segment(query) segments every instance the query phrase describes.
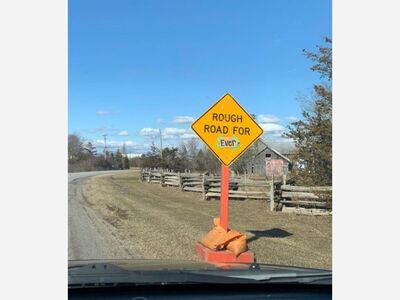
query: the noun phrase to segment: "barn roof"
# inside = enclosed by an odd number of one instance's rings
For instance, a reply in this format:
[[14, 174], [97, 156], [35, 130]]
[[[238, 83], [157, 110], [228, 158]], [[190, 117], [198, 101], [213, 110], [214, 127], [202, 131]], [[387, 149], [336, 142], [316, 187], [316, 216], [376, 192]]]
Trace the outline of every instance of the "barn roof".
[[260, 138], [259, 141], [265, 145], [265, 148], [264, 148], [255, 155], [257, 156], [259, 155], [267, 149], [271, 150], [273, 152], [280, 157], [290, 163], [291, 163], [291, 160], [287, 157], [282, 154], [270, 146], [268, 144], [263, 138]]

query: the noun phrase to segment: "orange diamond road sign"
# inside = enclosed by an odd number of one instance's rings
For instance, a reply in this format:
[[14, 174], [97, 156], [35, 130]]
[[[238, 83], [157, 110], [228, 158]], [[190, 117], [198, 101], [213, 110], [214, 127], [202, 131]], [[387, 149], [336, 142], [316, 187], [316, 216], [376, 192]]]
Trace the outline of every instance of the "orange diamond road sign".
[[196, 133], [218, 158], [224, 165], [229, 166], [236, 159], [255, 141], [263, 134], [263, 130], [245, 110], [240, 105], [230, 94], [226, 94], [219, 100], [199, 118], [191, 126]]

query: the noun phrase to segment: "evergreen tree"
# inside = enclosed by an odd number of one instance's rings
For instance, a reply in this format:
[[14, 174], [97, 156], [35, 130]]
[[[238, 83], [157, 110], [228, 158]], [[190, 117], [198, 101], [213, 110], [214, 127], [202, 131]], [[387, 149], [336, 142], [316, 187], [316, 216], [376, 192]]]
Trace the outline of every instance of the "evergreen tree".
[[88, 153], [90, 157], [91, 156], [92, 157], [97, 155], [97, 150], [95, 146], [90, 142], [88, 142], [85, 148], [85, 149]]
[[115, 155], [114, 162], [114, 168], [120, 170], [124, 169], [124, 165], [123, 158], [121, 151], [118, 149]]
[[124, 156], [123, 164], [123, 168], [125, 169], [129, 169], [130, 167], [130, 161], [128, 157], [126, 156]]
[[150, 147], [150, 151], [149, 155], [154, 156], [159, 154], [160, 152], [160, 151], [155, 145], [154, 141], [153, 141]]
[[161, 166], [162, 164], [162, 162], [160, 156], [160, 152], [159, 150], [155, 145], [153, 141], [152, 144], [150, 147], [150, 152], [149, 150], [146, 154], [142, 155], [142, 167], [147, 168], [156, 168]]
[[326, 46], [318, 46], [318, 53], [313, 53], [303, 49], [304, 55], [315, 63], [310, 70], [320, 73], [322, 79], [328, 80], [326, 82], [314, 85], [314, 89], [311, 101], [302, 111], [303, 119], [289, 124], [289, 131], [284, 135], [294, 140], [297, 151], [294, 159], [295, 163], [295, 176], [297, 181], [302, 184], [325, 185], [332, 185], [332, 91], [331, 87], [332, 73], [332, 50], [331, 45], [333, 41], [329, 38], [325, 38]]

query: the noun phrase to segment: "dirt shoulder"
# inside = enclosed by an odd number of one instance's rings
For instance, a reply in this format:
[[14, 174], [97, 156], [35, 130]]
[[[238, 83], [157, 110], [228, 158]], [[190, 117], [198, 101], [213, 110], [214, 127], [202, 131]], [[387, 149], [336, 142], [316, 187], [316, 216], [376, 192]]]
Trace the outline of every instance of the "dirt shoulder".
[[[164, 259], [177, 259], [198, 260], [194, 250], [194, 243], [202, 238], [212, 227], [213, 217], [219, 216], [219, 201], [205, 201], [201, 199], [201, 194], [186, 192], [181, 192], [176, 188], [139, 182], [139, 173], [134, 171], [129, 173], [109, 176], [96, 177], [88, 179], [83, 189], [86, 200], [97, 215], [99, 219], [106, 222], [108, 228], [124, 247], [133, 253], [137, 253], [145, 258]], [[268, 211], [268, 203], [258, 200], [237, 201], [233, 200], [229, 204], [229, 223], [231, 228], [247, 233], [249, 249], [254, 251], [258, 262], [265, 263], [332, 269], [332, 216], [300, 216]]]

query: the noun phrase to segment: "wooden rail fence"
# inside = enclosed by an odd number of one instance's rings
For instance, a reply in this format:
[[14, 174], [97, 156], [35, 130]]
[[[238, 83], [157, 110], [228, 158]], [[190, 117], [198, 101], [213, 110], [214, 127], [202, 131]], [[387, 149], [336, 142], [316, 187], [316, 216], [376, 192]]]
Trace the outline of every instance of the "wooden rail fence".
[[277, 201], [277, 210], [280, 210], [284, 212], [290, 212], [306, 214], [320, 215], [327, 214], [331, 214], [332, 204], [332, 186], [316, 186], [312, 187], [300, 186], [282, 185], [280, 189], [280, 194]]
[[[244, 200], [249, 199], [269, 201], [269, 207], [271, 211], [279, 211], [293, 213], [318, 215], [331, 214], [332, 202], [332, 186], [314, 187], [296, 186], [286, 185], [286, 177], [281, 178], [280, 180], [263, 178], [250, 178], [246, 176], [231, 176], [229, 184], [229, 199], [234, 200]], [[193, 192], [202, 193], [203, 200], [216, 199], [220, 199], [221, 185], [221, 181], [220, 176], [210, 175], [207, 173], [192, 173], [188, 172], [182, 173], [173, 172], [169, 170], [152, 169], [142, 169], [140, 175], [140, 181], [145, 182], [158, 184], [165, 186], [177, 187], [184, 192]]]
[[[220, 198], [221, 184], [220, 176], [210, 175], [206, 173], [185, 173], [165, 172], [161, 170], [157, 170], [143, 169], [140, 176], [140, 180], [144, 182], [155, 183], [164, 186], [169, 186], [178, 187], [181, 191], [202, 193], [202, 197], [204, 200]], [[274, 183], [272, 180], [262, 179], [255, 179], [239, 177], [231, 177], [229, 185], [229, 199], [240, 200], [250, 199], [263, 200], [268, 200], [274, 202]]]

